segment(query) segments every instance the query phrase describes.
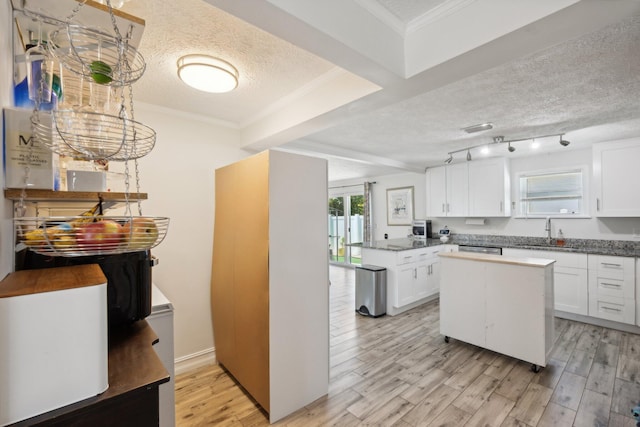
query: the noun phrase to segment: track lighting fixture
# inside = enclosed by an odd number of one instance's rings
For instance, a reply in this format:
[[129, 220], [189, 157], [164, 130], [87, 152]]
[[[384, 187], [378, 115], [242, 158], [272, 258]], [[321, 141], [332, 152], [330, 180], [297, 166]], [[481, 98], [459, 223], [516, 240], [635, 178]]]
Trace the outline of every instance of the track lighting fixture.
[[470, 146], [449, 152], [448, 157], [445, 161], [446, 164], [450, 164], [453, 160], [453, 154], [467, 151], [466, 159], [468, 162], [472, 160], [471, 150], [481, 147], [483, 148], [483, 154], [485, 149], [488, 149], [488, 145], [506, 143], [508, 152], [512, 153], [516, 151], [516, 147], [511, 143], [532, 140], [532, 148], [536, 148], [540, 146], [540, 142], [535, 139], [540, 139], [558, 136], [560, 145], [564, 147], [569, 146], [570, 141], [563, 139], [564, 134], [549, 134], [547, 135], [543, 135], [525, 138], [505, 140], [504, 136], [494, 136], [492, 142]]

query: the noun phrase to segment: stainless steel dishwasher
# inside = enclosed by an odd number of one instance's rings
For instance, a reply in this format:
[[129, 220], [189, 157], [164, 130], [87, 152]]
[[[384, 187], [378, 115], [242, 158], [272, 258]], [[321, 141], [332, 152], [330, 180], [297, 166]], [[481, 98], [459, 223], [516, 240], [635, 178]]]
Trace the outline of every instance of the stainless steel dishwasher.
[[482, 253], [489, 254], [502, 255], [502, 248], [500, 247], [472, 246], [474, 245], [459, 245], [458, 252], [467, 252]]

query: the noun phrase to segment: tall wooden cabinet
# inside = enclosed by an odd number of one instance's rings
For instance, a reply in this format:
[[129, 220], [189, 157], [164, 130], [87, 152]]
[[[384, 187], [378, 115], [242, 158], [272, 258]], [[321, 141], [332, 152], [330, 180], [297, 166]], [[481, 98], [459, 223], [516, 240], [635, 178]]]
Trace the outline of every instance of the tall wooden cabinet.
[[274, 422], [327, 393], [329, 372], [329, 296], [327, 224], [327, 160], [276, 151], [267, 151], [216, 170], [216, 194], [211, 296], [215, 349], [218, 362], [226, 368], [269, 414], [270, 421]]

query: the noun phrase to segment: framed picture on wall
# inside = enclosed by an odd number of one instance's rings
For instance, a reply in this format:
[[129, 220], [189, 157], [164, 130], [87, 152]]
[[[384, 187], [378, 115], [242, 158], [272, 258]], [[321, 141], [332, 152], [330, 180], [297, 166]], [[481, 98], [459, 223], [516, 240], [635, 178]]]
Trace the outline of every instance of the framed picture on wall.
[[407, 187], [387, 189], [387, 223], [389, 226], [398, 225], [411, 225], [414, 218], [414, 187]]

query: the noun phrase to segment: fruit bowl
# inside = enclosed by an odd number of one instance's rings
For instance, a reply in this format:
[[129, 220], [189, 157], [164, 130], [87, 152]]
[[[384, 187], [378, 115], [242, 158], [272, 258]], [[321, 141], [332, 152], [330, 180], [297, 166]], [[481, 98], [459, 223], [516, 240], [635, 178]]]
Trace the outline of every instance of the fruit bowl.
[[166, 235], [170, 219], [165, 217], [121, 216], [98, 216], [94, 217], [80, 216], [73, 217], [26, 217], [13, 219], [16, 233], [16, 249], [20, 251], [24, 247], [39, 254], [53, 256], [68, 256], [104, 255], [148, 250], [160, 244]]

